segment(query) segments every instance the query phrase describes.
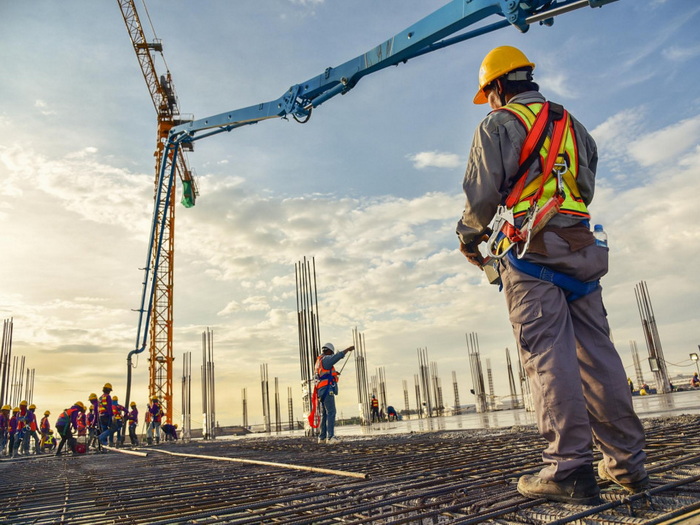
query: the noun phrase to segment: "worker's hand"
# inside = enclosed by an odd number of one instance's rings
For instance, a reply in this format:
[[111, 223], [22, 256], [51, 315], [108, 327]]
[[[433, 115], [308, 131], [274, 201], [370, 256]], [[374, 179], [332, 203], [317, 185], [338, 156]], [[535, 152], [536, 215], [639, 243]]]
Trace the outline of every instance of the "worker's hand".
[[344, 353], [347, 354], [349, 352], [353, 351], [355, 349], [354, 345], [352, 345], [350, 346], [344, 350]]
[[478, 249], [479, 244], [488, 240], [488, 235], [483, 235], [483, 236], [476, 238], [467, 244], [460, 242], [460, 251], [467, 259], [470, 263], [482, 269], [483, 269], [484, 259]]

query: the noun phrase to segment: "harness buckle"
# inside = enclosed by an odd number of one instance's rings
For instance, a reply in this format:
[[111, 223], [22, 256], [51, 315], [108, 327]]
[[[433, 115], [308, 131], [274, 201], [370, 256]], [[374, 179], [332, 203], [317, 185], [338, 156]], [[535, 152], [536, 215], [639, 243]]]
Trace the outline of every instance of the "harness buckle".
[[498, 246], [503, 238], [502, 231], [509, 223], [514, 229], [514, 219], [512, 210], [503, 205], [499, 205], [495, 214], [488, 227], [492, 233], [486, 243], [486, 247], [487, 255], [492, 258], [497, 260], [503, 258], [509, 250], [513, 248], [514, 243], [512, 243], [500, 253], [496, 253]]

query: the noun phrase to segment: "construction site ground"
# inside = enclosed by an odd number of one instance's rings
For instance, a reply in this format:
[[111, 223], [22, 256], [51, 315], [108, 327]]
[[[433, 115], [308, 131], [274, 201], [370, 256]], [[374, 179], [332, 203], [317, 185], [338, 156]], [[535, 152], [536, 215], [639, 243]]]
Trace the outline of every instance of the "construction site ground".
[[653, 483], [647, 493], [630, 496], [608, 482], [600, 482], [602, 503], [591, 507], [526, 499], [516, 491], [517, 477], [539, 471], [544, 442], [533, 426], [483, 430], [444, 431], [377, 436], [346, 437], [334, 445], [320, 444], [310, 437], [266, 436], [224, 440], [161, 443], [157, 446], [121, 449], [146, 453], [145, 457], [114, 451], [92, 452], [81, 455], [42, 455], [0, 460], [0, 524], [207, 524], [216, 523], [257, 524], [357, 524], [366, 523], [457, 524], [480, 523], [517, 524], [572, 523], [607, 524], [700, 523], [700, 417], [694, 414], [646, 420], [648, 468]]

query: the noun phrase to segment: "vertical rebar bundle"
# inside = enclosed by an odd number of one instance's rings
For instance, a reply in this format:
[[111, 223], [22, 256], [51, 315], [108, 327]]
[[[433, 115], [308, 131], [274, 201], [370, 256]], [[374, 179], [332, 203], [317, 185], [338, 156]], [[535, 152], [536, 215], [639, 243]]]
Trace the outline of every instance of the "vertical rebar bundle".
[[486, 412], [487, 408], [486, 395], [485, 391], [483, 374], [481, 365], [478, 335], [474, 332], [466, 335], [466, 338], [473, 386], [472, 391], [476, 398], [475, 403], [477, 412]]
[[671, 391], [666, 364], [656, 323], [650, 297], [646, 283], [642, 280], [635, 288], [635, 294], [637, 301], [641, 321], [649, 353], [649, 363], [656, 380], [656, 385], [658, 393], [667, 393]]
[[491, 363], [490, 359], [486, 358], [487, 377], [489, 389], [488, 402], [489, 410], [493, 411], [496, 407], [496, 399], [494, 387], [493, 377]]
[[364, 334], [360, 333], [356, 326], [353, 332], [353, 343], [356, 349], [353, 351], [355, 362], [357, 395], [358, 403], [358, 409], [361, 425], [367, 425], [371, 424], [370, 417], [370, 407], [369, 390], [367, 372], [366, 351]]
[[509, 349], [506, 347], [505, 351], [506, 355], [507, 369], [510, 390], [511, 400], [511, 409], [520, 408], [521, 406], [518, 396], [515, 381]]
[[424, 414], [423, 403], [421, 397], [419, 374], [414, 374], [414, 384], [416, 399], [417, 408], [416, 411], [419, 418], [423, 418]]
[[243, 387], [242, 392], [242, 421], [243, 427], [247, 429], [249, 427], [248, 418], [248, 412], [247, 393], [247, 389]]
[[275, 430], [278, 434], [282, 429], [281, 412], [278, 377], [274, 377], [274, 391], [275, 413]]
[[12, 360], [10, 395], [9, 404], [14, 407], [19, 406], [19, 404], [22, 399], [22, 393], [24, 376], [25, 362], [25, 356], [14, 356]]
[[182, 440], [186, 442], [190, 441], [191, 437], [191, 360], [191, 352], [185, 352], [183, 355], [183, 374], [181, 384], [182, 418]]
[[404, 409], [406, 417], [409, 417], [410, 410], [409, 401], [409, 397], [407, 381], [406, 380], [402, 380], [403, 391], [404, 399]]
[[271, 424], [270, 403], [269, 392], [268, 369], [268, 365], [263, 363], [260, 367], [261, 375], [262, 408], [265, 432], [271, 432]]
[[437, 362], [431, 362], [430, 365], [431, 382], [432, 390], [432, 396], [435, 401], [435, 411], [436, 415], [443, 415], [444, 406], [442, 396], [442, 390], [441, 383], [439, 377], [438, 371]]
[[2, 343], [0, 353], [0, 405], [9, 404], [9, 393], [8, 384], [12, 345], [13, 319], [4, 319], [3, 326]]
[[320, 352], [320, 336], [315, 261], [313, 257], [310, 263], [304, 256], [303, 261], [296, 262], [295, 269], [299, 351], [302, 393], [302, 404], [306, 431], [313, 434], [313, 430], [308, 423], [307, 417], [311, 412], [311, 403], [314, 386], [315, 362]]
[[213, 353], [213, 332], [207, 328], [202, 334], [202, 350], [203, 354], [202, 377], [202, 398], [203, 420], [203, 435], [204, 439], [214, 439], [215, 435], [214, 429], [216, 425], [215, 406], [215, 383]]
[[632, 354], [634, 365], [635, 371], [635, 375], [637, 383], [638, 388], [641, 388], [641, 385], [646, 384], [644, 379], [636, 341], [630, 339], [630, 347]]
[[288, 430], [294, 430], [295, 426], [294, 422], [293, 403], [292, 388], [288, 386], [287, 390], [288, 396]]
[[433, 417], [433, 400], [431, 394], [430, 365], [429, 365], [427, 348], [418, 348], [419, 371], [419, 374], [423, 403], [425, 403], [427, 417]]
[[389, 400], [387, 395], [386, 386], [386, 375], [384, 366], [377, 368], [378, 386], [378, 397], [380, 402], [380, 406], [384, 409], [389, 406]]
[[454, 397], [454, 407], [452, 412], [455, 416], [461, 414], [461, 406], [459, 397], [458, 384], [456, 375], [456, 371], [452, 371], [452, 377]]

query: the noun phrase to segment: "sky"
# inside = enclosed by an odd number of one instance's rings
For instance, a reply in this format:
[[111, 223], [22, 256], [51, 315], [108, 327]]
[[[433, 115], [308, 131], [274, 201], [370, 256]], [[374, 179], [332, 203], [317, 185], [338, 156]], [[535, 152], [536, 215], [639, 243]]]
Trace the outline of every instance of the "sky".
[[[690, 377], [695, 368], [689, 357], [700, 345], [699, 233], [697, 203], [700, 192], [700, 44], [700, 6], [693, 0], [621, 0], [597, 9], [585, 8], [557, 17], [552, 27], [534, 26], [525, 34], [508, 27], [364, 77], [353, 90], [318, 107], [307, 124], [275, 119], [198, 141], [187, 159], [197, 174], [200, 196], [195, 207], [176, 209], [174, 319], [174, 412], [179, 422], [183, 353], [193, 353], [192, 426], [201, 426], [200, 376], [202, 331], [213, 330], [217, 419], [222, 426], [242, 424], [242, 390], [247, 389], [250, 424], [262, 423], [260, 365], [267, 364], [271, 386], [278, 377], [285, 421], [288, 387], [292, 387], [295, 416], [302, 418], [294, 266], [305, 257], [316, 262], [321, 340], [349, 347], [355, 327], [365, 336], [368, 375], [385, 370], [389, 403], [403, 409], [402, 380], [408, 381], [411, 407], [419, 347], [436, 363], [447, 404], [452, 404], [452, 371], [457, 375], [461, 404], [473, 402], [466, 334], [477, 333], [482, 360], [491, 362], [496, 396], [508, 396], [505, 348], [515, 360], [515, 344], [502, 294], [460, 255], [454, 229], [463, 208], [462, 179], [473, 132], [489, 108], [472, 104], [481, 58], [496, 45], [517, 45], [536, 64], [535, 77], [546, 97], [564, 104], [589, 129], [598, 143], [600, 159], [591, 220], [604, 225], [610, 240], [610, 273], [601, 281], [613, 338], [630, 377], [635, 378], [630, 341], [637, 342], [646, 381], [652, 381], [634, 288], [646, 281], [669, 372]], [[34, 403], [55, 413], [111, 382], [122, 401], [125, 395], [127, 354], [134, 348], [153, 199], [156, 115], [117, 4], [84, 0], [16, 2], [1, 0], [0, 15], [0, 317], [14, 320], [12, 351], [35, 370]], [[147, 38], [159, 37], [183, 113], [201, 118], [279, 98], [287, 89], [365, 52], [447, 3], [443, 0], [325, 0], [149, 1], [136, 1]], [[357, 415], [355, 364], [351, 358], [342, 375], [337, 407], [344, 418]], [[137, 358], [131, 397], [144, 407], [147, 400], [148, 362], [143, 353]], [[158, 57], [156, 67], [162, 75], [167, 67]]]

